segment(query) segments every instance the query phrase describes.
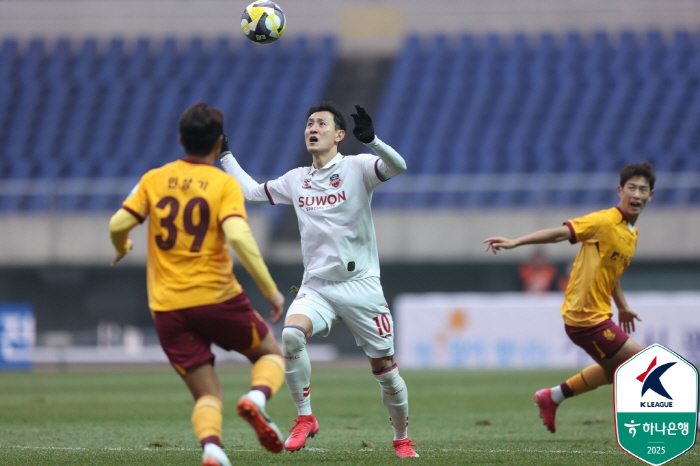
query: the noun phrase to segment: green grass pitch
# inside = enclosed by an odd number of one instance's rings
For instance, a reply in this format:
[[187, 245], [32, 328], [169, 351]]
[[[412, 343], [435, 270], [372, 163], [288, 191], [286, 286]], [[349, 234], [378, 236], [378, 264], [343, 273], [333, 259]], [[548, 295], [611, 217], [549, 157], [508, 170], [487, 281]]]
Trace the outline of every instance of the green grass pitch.
[[[236, 416], [235, 403], [249, 385], [249, 367], [236, 365], [218, 367], [227, 397], [224, 415], [224, 447], [234, 465], [282, 464], [287, 465], [381, 465], [416, 461], [424, 465], [555, 465], [576, 466], [645, 464], [620, 450], [615, 439], [611, 387], [605, 387], [568, 401], [558, 410], [557, 434], [550, 434], [541, 423], [531, 397], [535, 390], [562, 382], [576, 371], [443, 371], [405, 370], [401, 372], [408, 385], [410, 405], [410, 436], [422, 458], [400, 460], [394, 457], [389, 420], [381, 401], [379, 388], [367, 364], [337, 366], [316, 364], [312, 376], [312, 403], [321, 427], [319, 435], [308, 441], [307, 448], [299, 452], [274, 455], [262, 449], [249, 426]], [[79, 371], [0, 374], [0, 465], [199, 465], [201, 453], [189, 420], [193, 403], [182, 381], [170, 368], [141, 369], [130, 371]], [[268, 412], [285, 433], [297, 413], [284, 386], [268, 406]], [[690, 451], [668, 464], [676, 466], [700, 464], [700, 449], [697, 445]]]

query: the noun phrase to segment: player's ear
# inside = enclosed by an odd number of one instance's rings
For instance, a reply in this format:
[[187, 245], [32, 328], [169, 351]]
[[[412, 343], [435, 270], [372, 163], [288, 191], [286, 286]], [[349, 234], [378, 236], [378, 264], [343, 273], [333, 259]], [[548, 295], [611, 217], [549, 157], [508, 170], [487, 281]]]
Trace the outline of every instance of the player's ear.
[[180, 135], [178, 135], [178, 141], [181, 146], [184, 147], [183, 141], [182, 140], [182, 136]]
[[336, 144], [337, 144], [343, 140], [345, 136], [346, 131], [341, 129], [336, 131], [336, 136], [335, 140]]
[[218, 155], [221, 151], [222, 143], [223, 145], [224, 136], [222, 133], [217, 140], [213, 149], [211, 150], [216, 150], [216, 152]]

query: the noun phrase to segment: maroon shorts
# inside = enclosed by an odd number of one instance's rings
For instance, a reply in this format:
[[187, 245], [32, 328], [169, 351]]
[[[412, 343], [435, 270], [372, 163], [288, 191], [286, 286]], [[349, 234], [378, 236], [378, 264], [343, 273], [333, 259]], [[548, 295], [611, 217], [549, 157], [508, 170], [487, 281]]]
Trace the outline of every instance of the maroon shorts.
[[244, 292], [235, 297], [221, 303], [163, 312], [154, 312], [155, 327], [162, 347], [173, 367], [183, 376], [189, 368], [215, 359], [211, 349], [212, 342], [226, 350], [241, 352], [257, 346], [266, 336], [269, 330], [262, 318], [254, 309]]
[[598, 324], [588, 327], [576, 327], [565, 325], [566, 332], [569, 337], [575, 344], [583, 349], [595, 359], [608, 359], [614, 356], [629, 337], [620, 327], [609, 319]]

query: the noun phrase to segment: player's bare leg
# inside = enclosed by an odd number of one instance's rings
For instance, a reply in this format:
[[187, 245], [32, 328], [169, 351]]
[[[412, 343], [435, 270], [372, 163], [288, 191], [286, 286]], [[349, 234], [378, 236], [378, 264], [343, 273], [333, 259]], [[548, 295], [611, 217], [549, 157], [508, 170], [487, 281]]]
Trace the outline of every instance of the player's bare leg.
[[202, 466], [232, 466], [221, 446], [221, 435], [223, 400], [223, 389], [211, 363], [208, 362], [188, 369], [183, 378], [195, 400], [195, 404], [191, 419], [195, 433], [203, 448]]
[[399, 374], [393, 355], [380, 358], [369, 358], [373, 373], [381, 388], [382, 392], [382, 400], [388, 412], [394, 433], [394, 438], [393, 442], [396, 456], [403, 458], [420, 456], [412, 449], [416, 444], [411, 442], [407, 435], [408, 421], [408, 398], [406, 384]]
[[310, 388], [311, 366], [306, 347], [307, 341], [313, 330], [313, 324], [309, 318], [300, 314], [295, 314], [287, 317], [282, 334], [282, 341], [283, 345], [282, 352], [286, 363], [285, 380], [291, 396], [297, 408], [298, 416], [294, 421], [295, 425], [290, 429], [291, 434], [285, 443], [285, 449], [292, 451], [297, 451], [305, 446], [307, 438], [315, 436], [319, 431], [319, 424], [312, 412], [310, 401]]
[[251, 375], [251, 390], [239, 399], [237, 406], [237, 413], [253, 427], [260, 442], [267, 450], [276, 453], [282, 452], [283, 437], [278, 428], [265, 411], [266, 401], [276, 393], [283, 383], [285, 365], [279, 347], [274, 339], [272, 333], [268, 333], [261, 343], [254, 348], [242, 352], [253, 364]]

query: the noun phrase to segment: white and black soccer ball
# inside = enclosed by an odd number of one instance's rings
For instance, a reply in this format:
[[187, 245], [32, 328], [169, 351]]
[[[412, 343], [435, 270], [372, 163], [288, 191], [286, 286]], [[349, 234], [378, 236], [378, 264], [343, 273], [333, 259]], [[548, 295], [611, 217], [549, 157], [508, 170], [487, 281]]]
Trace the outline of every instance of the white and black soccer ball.
[[243, 32], [247, 38], [256, 43], [261, 44], [268, 44], [274, 42], [282, 36], [286, 27], [286, 19], [283, 11], [277, 4], [271, 1], [263, 0], [259, 0], [252, 3], [245, 8], [241, 18], [241, 25]]

